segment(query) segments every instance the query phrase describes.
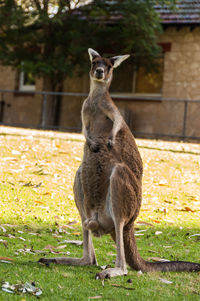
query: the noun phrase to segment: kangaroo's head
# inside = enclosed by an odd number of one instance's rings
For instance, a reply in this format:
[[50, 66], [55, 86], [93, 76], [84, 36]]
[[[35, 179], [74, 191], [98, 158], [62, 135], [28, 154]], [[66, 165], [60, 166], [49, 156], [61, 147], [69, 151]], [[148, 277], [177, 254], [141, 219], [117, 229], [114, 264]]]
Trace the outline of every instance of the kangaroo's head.
[[90, 48], [89, 47], [88, 51], [91, 63], [91, 65], [90, 76], [92, 80], [103, 83], [110, 83], [112, 78], [113, 68], [115, 68], [119, 66], [123, 61], [127, 59], [130, 55], [126, 55], [116, 56], [109, 58], [105, 58], [101, 56], [98, 52]]

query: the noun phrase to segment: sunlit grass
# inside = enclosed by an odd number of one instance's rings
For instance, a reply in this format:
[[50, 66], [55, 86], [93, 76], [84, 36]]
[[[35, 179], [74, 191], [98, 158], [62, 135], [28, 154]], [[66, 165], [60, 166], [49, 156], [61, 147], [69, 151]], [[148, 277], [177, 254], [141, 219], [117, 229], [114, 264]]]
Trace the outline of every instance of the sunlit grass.
[[[168, 300], [200, 300], [200, 290], [199, 273], [193, 274], [186, 273], [148, 274], [139, 275], [134, 271], [129, 270], [129, 275], [106, 281], [103, 288], [101, 281], [94, 280], [95, 273], [99, 271], [100, 267], [68, 267], [51, 265], [47, 268], [36, 263], [41, 256], [57, 256], [50, 254], [52, 249], [63, 257], [62, 253], [70, 252], [72, 256], [81, 256], [83, 248], [68, 244], [62, 249], [44, 248], [50, 246], [57, 247], [65, 245], [64, 240], [69, 239], [82, 239], [79, 215], [74, 203], [73, 194], [73, 184], [75, 173], [81, 161], [83, 148], [83, 138], [80, 136], [48, 132], [32, 132], [28, 130], [16, 130], [15, 136], [6, 129], [7, 134], [0, 135], [0, 256], [12, 259], [11, 264], [0, 262], [0, 281], [5, 280], [13, 283], [31, 281], [35, 281], [37, 286], [43, 289], [42, 300], [87, 300], [92, 296], [102, 296], [102, 300]], [[137, 140], [144, 164], [143, 193], [143, 203], [140, 215], [135, 226], [137, 231], [144, 230], [137, 238], [138, 247], [142, 256], [150, 260], [154, 257], [165, 258], [171, 260], [191, 260], [200, 262], [200, 241], [199, 236], [191, 236], [200, 233], [200, 145], [158, 141], [142, 140]], [[114, 243], [108, 235], [94, 241], [99, 265], [114, 264], [116, 251]], [[34, 300], [36, 297], [12, 295], [0, 290], [0, 300]], [[170, 280], [172, 284], [162, 283], [159, 278]], [[130, 277], [133, 283], [126, 283]], [[128, 290], [127, 287], [135, 290]], [[121, 286], [111, 286], [116, 284]]]

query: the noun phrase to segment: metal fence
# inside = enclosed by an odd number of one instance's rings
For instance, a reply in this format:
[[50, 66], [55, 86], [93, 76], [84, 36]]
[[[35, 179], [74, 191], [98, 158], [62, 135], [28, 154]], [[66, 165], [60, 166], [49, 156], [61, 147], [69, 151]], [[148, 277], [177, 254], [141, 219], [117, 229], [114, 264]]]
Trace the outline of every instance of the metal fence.
[[[17, 126], [46, 129], [57, 129], [69, 131], [75, 131], [79, 132], [81, 129], [81, 125], [73, 127], [69, 126], [64, 126], [53, 124], [48, 124], [46, 120], [48, 105], [48, 96], [53, 96], [51, 95], [62, 97], [85, 98], [88, 94], [84, 93], [62, 92], [33, 91], [6, 90], [0, 89], [0, 124], [3, 125]], [[132, 129], [133, 118], [131, 110], [127, 110], [128, 114], [125, 114], [125, 119], [127, 123], [134, 132], [135, 136], [140, 137], [148, 137], [159, 138], [166, 137], [180, 139], [191, 139], [200, 140], [200, 135], [187, 135], [188, 121], [188, 113], [189, 107], [193, 104], [198, 104], [198, 109], [200, 114], [200, 100], [177, 99], [173, 98], [163, 98], [160, 96], [149, 96], [127, 95], [123, 95], [111, 94], [114, 100], [126, 101], [133, 102], [143, 101], [150, 102], [169, 103], [174, 104], [181, 103], [183, 107], [182, 111], [181, 122], [181, 129], [179, 133], [173, 133], [152, 132], [151, 133], [135, 129]], [[19, 95], [23, 97], [23, 95], [31, 95], [35, 97], [36, 95], [40, 95], [41, 99], [40, 106], [40, 122], [36, 125], [30, 124], [17, 123], [7, 122], [4, 117], [5, 108], [9, 108], [12, 104], [7, 101], [7, 95], [11, 95], [11, 94], [16, 96]], [[197, 125], [200, 129], [200, 117], [198, 117]], [[14, 96], [14, 102], [17, 102], [19, 98]], [[34, 114], [34, 108], [32, 108], [32, 114]], [[190, 121], [192, 118], [190, 115]], [[172, 109], [173, 112], [173, 106]]]

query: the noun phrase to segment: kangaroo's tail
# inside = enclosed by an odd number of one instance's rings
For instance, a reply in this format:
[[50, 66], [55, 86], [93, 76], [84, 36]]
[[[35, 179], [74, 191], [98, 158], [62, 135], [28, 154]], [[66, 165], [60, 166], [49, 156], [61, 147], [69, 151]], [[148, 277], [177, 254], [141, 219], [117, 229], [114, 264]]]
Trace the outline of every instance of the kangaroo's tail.
[[165, 272], [169, 271], [180, 272], [187, 272], [200, 271], [200, 263], [196, 263], [180, 261], [158, 262], [148, 262], [141, 258], [138, 251], [135, 238], [134, 233], [133, 227], [129, 228], [125, 229], [124, 230], [124, 245], [126, 261], [129, 265], [131, 267], [135, 270], [140, 270], [144, 272], [151, 272], [158, 271]]

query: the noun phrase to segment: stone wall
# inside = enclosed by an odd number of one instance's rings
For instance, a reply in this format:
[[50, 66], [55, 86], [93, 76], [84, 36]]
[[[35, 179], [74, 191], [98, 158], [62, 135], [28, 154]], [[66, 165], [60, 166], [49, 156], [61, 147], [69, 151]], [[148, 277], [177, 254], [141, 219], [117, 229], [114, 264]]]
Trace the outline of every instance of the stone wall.
[[[171, 50], [164, 53], [164, 68], [162, 94], [162, 98], [171, 98], [193, 100], [200, 100], [200, 28], [196, 28], [192, 31], [188, 26], [178, 30], [174, 27], [169, 27], [158, 39], [160, 43], [171, 43]], [[118, 105], [124, 112], [129, 109], [129, 115], [133, 115], [129, 118], [130, 127], [137, 132], [145, 132], [151, 134], [157, 133], [167, 135], [167, 134], [182, 135], [183, 131], [184, 107], [184, 103], [169, 103], [149, 101], [148, 102], [140, 101], [133, 101], [125, 102], [119, 101]], [[186, 136], [196, 136], [200, 137], [200, 103], [192, 103], [188, 103], [188, 109], [186, 123]]]
[[[12, 125], [31, 126], [36, 127], [40, 124], [41, 116], [42, 100], [41, 96], [37, 95], [36, 96], [32, 93], [0, 93], [0, 100], [5, 102], [3, 115], [3, 119], [1, 121], [3, 124]], [[19, 83], [19, 79], [17, 75], [18, 73], [13, 68], [4, 66], [0, 66], [0, 89], [11, 90], [17, 90]], [[36, 90], [42, 90], [42, 80], [38, 79], [36, 82]]]
[[159, 38], [159, 42], [163, 43], [167, 42], [171, 42], [171, 51], [165, 53], [164, 77], [163, 80], [163, 97], [172, 97], [180, 99], [200, 99], [200, 28], [198, 27], [191, 31], [189, 27], [184, 27], [178, 31], [175, 27], [171, 27], [166, 30], [164, 34]]
[[[192, 30], [188, 27], [184, 26], [179, 30], [174, 27], [169, 27], [158, 39], [159, 43], [171, 43], [171, 50], [164, 53], [164, 66], [162, 96], [165, 98], [172, 98], [194, 100], [200, 100], [200, 28], [196, 28]], [[131, 100], [127, 101], [121, 100], [114, 101], [126, 119], [131, 129], [135, 132], [152, 134], [176, 135], [180, 136], [183, 132], [184, 103], [168, 103], [160, 101], [153, 101]], [[11, 124], [31, 125], [35, 127], [39, 126], [41, 121], [42, 107], [42, 96], [5, 94], [3, 97], [10, 106], [6, 106], [3, 121], [4, 123]], [[70, 97], [64, 96], [61, 101], [59, 126], [62, 128], [68, 128], [72, 130], [80, 129], [81, 125], [80, 113], [84, 97]], [[200, 103], [191, 103], [188, 104], [188, 113], [186, 123], [186, 136], [196, 136], [200, 137]], [[64, 91], [69, 92], [79, 92], [88, 93], [89, 89], [89, 77], [86, 73], [82, 78], [77, 76], [73, 79], [67, 78], [64, 84]], [[0, 89], [16, 89], [16, 73], [10, 68], [0, 66]], [[39, 79], [36, 86], [36, 90], [42, 90], [42, 81]], [[123, 81], [127, 81], [128, 72], [125, 72]]]

